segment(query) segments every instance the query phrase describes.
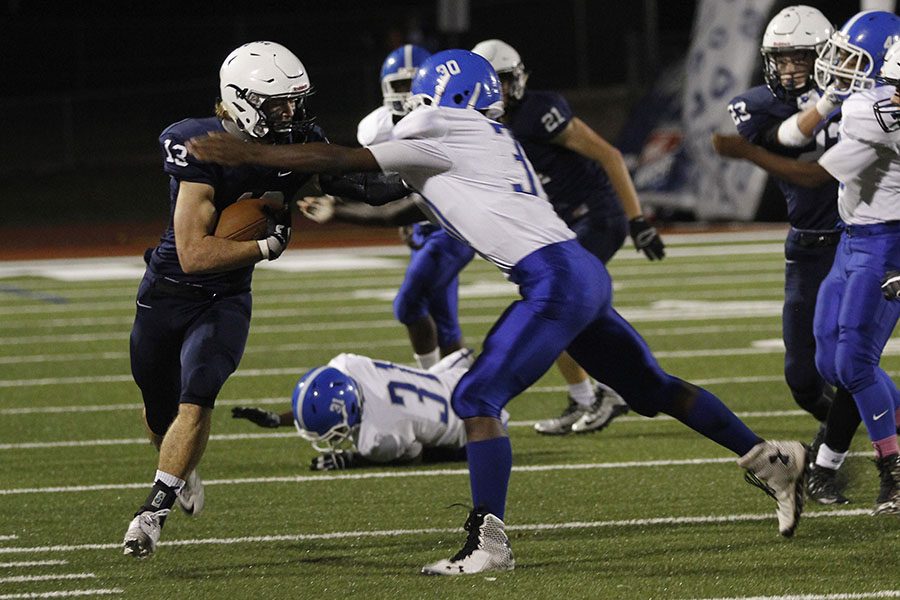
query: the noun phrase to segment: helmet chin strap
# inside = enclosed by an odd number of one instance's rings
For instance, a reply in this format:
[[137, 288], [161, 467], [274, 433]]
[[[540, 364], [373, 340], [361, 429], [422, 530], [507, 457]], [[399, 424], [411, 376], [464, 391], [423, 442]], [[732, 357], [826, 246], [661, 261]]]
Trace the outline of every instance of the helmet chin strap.
[[250, 135], [245, 131], [241, 130], [232, 120], [228, 119], [222, 119], [222, 124], [225, 131], [232, 135], [233, 135], [244, 141], [250, 141], [256, 139]]

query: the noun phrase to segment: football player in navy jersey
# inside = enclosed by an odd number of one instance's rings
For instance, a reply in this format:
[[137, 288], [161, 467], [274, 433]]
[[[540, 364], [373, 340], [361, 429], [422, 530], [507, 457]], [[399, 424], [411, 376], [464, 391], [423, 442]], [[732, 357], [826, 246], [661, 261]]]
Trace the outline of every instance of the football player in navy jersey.
[[[406, 326], [416, 362], [421, 369], [428, 369], [443, 357], [462, 348], [464, 343], [458, 317], [458, 274], [475, 256], [471, 247], [453, 238], [438, 225], [428, 222], [416, 203], [421, 201], [413, 191], [405, 200], [374, 208], [359, 201], [343, 201], [330, 195], [304, 198], [299, 204], [302, 214], [321, 224], [333, 218], [345, 222], [380, 226], [397, 225], [404, 226], [405, 240], [411, 249], [410, 262], [393, 304], [395, 318]], [[406, 105], [412, 80], [417, 69], [431, 54], [423, 48], [408, 43], [390, 52], [384, 60], [380, 75], [384, 103], [360, 121], [357, 133], [358, 142], [364, 146], [390, 139], [392, 127], [410, 110]], [[342, 182], [322, 178], [323, 188], [328, 189]]]
[[815, 362], [818, 370], [827, 381], [845, 386], [851, 393], [876, 451], [876, 464], [880, 473], [881, 487], [873, 514], [900, 514], [900, 460], [896, 433], [900, 422], [900, 392], [879, 364], [881, 353], [900, 316], [898, 304], [885, 301], [884, 274], [900, 269], [900, 213], [896, 200], [900, 184], [900, 141], [895, 127], [888, 123], [883, 112], [894, 113], [895, 82], [900, 82], [900, 24], [900, 17], [885, 11], [864, 11], [854, 16], [831, 36], [816, 62], [816, 79], [819, 86], [834, 85], [844, 97], [839, 141], [816, 162], [800, 161], [773, 153], [734, 135], [717, 140], [724, 155], [745, 159], [794, 184], [813, 188], [833, 179], [839, 181], [837, 204], [841, 220], [845, 223], [833, 264], [818, 291], [813, 326], [816, 344]]
[[740, 456], [737, 464], [748, 471], [747, 480], [767, 491], [776, 501], [779, 532], [788, 537], [794, 533], [802, 511], [807, 452], [800, 442], [765, 441], [748, 428], [713, 394], [669, 374], [659, 366], [643, 339], [612, 307], [612, 282], [602, 262], [577, 242], [575, 233], [556, 215], [519, 142], [496, 120], [504, 111], [499, 79], [490, 64], [482, 57], [466, 50], [447, 50], [429, 57], [412, 82], [411, 112], [395, 126], [391, 140], [363, 148], [349, 148], [328, 144], [269, 146], [242, 143], [228, 135], [214, 132], [188, 141], [188, 151], [199, 159], [232, 165], [255, 164], [332, 173], [365, 171], [395, 173], [420, 194], [432, 216], [451, 234], [465, 241], [517, 284], [521, 298], [509, 306], [487, 334], [481, 353], [453, 390], [450, 404], [464, 423], [473, 508], [464, 527], [468, 534], [464, 547], [452, 557], [423, 567], [423, 574], [452, 575], [511, 570], [515, 565], [503, 521], [512, 466], [512, 448], [501, 418], [504, 406], [536, 381], [565, 349], [593, 375], [611, 383], [637, 412], [650, 417], [663, 412]]
[[164, 170], [169, 178], [171, 220], [157, 247], [146, 253], [147, 269], [138, 289], [136, 315], [130, 340], [132, 374], [143, 395], [145, 421], [151, 441], [160, 452], [152, 490], [131, 521], [124, 539], [124, 554], [142, 558], [154, 552], [164, 520], [176, 502], [188, 514], [196, 515], [203, 509], [203, 487], [196, 470], [208, 440], [213, 405], [221, 387], [240, 362], [247, 339], [251, 314], [251, 279], [255, 262], [278, 259], [290, 240], [290, 212], [286, 209], [271, 214], [269, 235], [260, 241], [233, 241], [212, 236], [220, 212], [243, 197], [291, 198], [308, 178], [307, 174], [263, 167], [231, 167], [198, 161], [186, 151], [188, 138], [220, 131], [243, 141], [270, 144], [286, 144], [325, 140], [325, 136], [306, 114], [305, 100], [312, 90], [308, 74], [299, 59], [283, 46], [269, 42], [255, 42], [238, 47], [225, 60], [220, 71], [220, 98], [216, 117], [185, 119], [166, 128], [159, 138]]
[[[813, 329], [816, 296], [821, 283], [830, 270], [843, 227], [837, 209], [837, 182], [831, 179], [817, 187], [807, 188], [779, 179], [777, 183], [785, 198], [790, 229], [785, 244], [785, 297], [783, 311], [784, 371], [786, 381], [796, 403], [822, 423], [815, 446], [823, 442], [809, 482], [809, 496], [823, 504], [848, 503], [836, 476], [861, 420], [849, 393], [840, 385], [834, 391], [816, 370], [815, 359], [816, 346]], [[767, 25], [761, 46], [766, 84], [755, 87], [733, 98], [727, 106], [739, 134], [749, 141], [782, 156], [814, 158], [835, 144], [840, 116], [839, 105], [831, 90], [821, 94], [813, 81], [813, 67], [818, 54], [833, 33], [832, 24], [819, 10], [806, 6], [790, 6], [778, 13]]]
[[[620, 152], [574, 115], [567, 101], [559, 93], [526, 89], [528, 75], [518, 52], [502, 40], [493, 39], [480, 42], [471, 50], [490, 61], [501, 80], [506, 108], [503, 121], [522, 145], [529, 160], [533, 164], [555, 211], [576, 234], [579, 242], [606, 265], [622, 245], [629, 231], [638, 251], [643, 251], [651, 261], [664, 258], [664, 245], [656, 230], [644, 220], [639, 200], [628, 170]], [[595, 388], [587, 374], [566, 352], [556, 362], [569, 387], [569, 403], [560, 416], [535, 423], [535, 431], [553, 435], [599, 431], [613, 419], [627, 412], [627, 405], [617, 393], [601, 383]]]

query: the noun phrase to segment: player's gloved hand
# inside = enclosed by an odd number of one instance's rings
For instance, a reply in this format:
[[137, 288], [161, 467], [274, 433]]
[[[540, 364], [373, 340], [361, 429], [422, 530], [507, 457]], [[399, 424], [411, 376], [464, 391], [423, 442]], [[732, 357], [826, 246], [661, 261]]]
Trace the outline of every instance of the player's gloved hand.
[[311, 471], [326, 471], [347, 469], [353, 466], [353, 452], [339, 452], [324, 453], [317, 455], [312, 459], [310, 467]]
[[253, 407], [245, 407], [237, 406], [232, 408], [232, 417], [236, 419], [246, 419], [256, 424], [261, 427], [268, 428], [276, 428], [280, 426], [280, 419], [279, 415], [273, 412]]
[[289, 209], [285, 208], [271, 214], [268, 225], [267, 237], [257, 242], [263, 257], [270, 261], [277, 259], [284, 251], [288, 246], [291, 236], [291, 217]]
[[304, 216], [313, 221], [319, 223], [325, 223], [329, 221], [334, 217], [336, 199], [330, 195], [323, 195], [321, 196], [309, 196], [297, 201], [297, 205], [300, 211]]
[[632, 237], [635, 247], [637, 251], [643, 251], [649, 260], [660, 260], [664, 258], [665, 254], [665, 246], [656, 229], [645, 221], [643, 217], [639, 216], [634, 218], [629, 221], [630, 236]]
[[900, 300], [900, 271], [888, 271], [882, 280], [881, 285], [883, 296], [888, 300]]
[[844, 90], [837, 88], [833, 82], [822, 91], [820, 99], [816, 103], [816, 110], [820, 116], [824, 118], [833, 112], [836, 108], [840, 106], [848, 94], [848, 90]]

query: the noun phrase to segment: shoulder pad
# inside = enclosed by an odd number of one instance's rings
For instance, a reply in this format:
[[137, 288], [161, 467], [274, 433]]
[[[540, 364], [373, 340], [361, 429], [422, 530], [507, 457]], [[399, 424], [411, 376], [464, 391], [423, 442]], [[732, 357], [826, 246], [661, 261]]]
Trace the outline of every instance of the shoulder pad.
[[398, 122], [393, 128], [392, 134], [394, 139], [440, 138], [446, 134], [448, 128], [443, 110], [461, 110], [452, 108], [446, 109], [440, 109], [432, 107], [420, 107], [413, 111]]
[[861, 142], [879, 145], [894, 145], [900, 140], [896, 132], [886, 133], [878, 123], [874, 111], [874, 103], [884, 98], [889, 98], [893, 93], [893, 87], [884, 86], [875, 89], [853, 94], [845, 100], [842, 106], [842, 123], [841, 134]]
[[391, 138], [391, 132], [393, 128], [393, 123], [390, 111], [383, 106], [374, 110], [367, 115], [359, 122], [357, 132], [357, 140], [361, 146], [367, 146], [386, 141]]

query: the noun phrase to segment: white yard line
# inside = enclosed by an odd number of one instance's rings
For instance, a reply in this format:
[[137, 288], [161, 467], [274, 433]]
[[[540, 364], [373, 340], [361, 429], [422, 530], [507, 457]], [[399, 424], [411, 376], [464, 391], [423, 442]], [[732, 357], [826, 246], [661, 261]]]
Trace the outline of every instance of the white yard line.
[[72, 590], [45, 592], [18, 593], [8, 594], [0, 594], [0, 600], [38, 599], [47, 598], [60, 598], [90, 596], [113, 595], [123, 594], [125, 590], [118, 588], [100, 588], [98, 589]]
[[0, 562], [0, 568], [19, 568], [26, 567], [49, 566], [56, 566], [69, 564], [67, 560], [41, 560], [37, 561], [24, 561]]
[[[468, 468], [443, 468], [441, 469], [397, 469], [385, 471], [354, 473], [303, 475], [204, 480], [205, 486], [227, 485], [253, 485], [287, 483], [304, 483], [433, 477], [461, 476], [468, 475]], [[706, 458], [598, 463], [516, 466], [511, 469], [516, 473], [535, 473], [571, 471], [694, 466], [736, 463], [737, 457]], [[0, 489], [0, 496], [31, 494], [79, 493], [95, 491], [145, 488], [149, 485], [145, 482], [114, 484], [99, 484], [79, 486], [60, 486], [52, 487]], [[849, 456], [856, 457], [869, 456], [869, 453], [851, 452]]]
[[75, 573], [71, 574], [32, 575], [0, 577], [0, 583], [19, 583], [45, 581], [58, 580], [89, 579], [96, 578], [95, 573]]
[[835, 593], [820, 594], [810, 593], [795, 594], [772, 596], [749, 596], [710, 598], [701, 600], [858, 600], [888, 598], [900, 598], [900, 590], [881, 590], [883, 591], [863, 592]]
[[10, 535], [0, 535], [0, 541], [14, 540], [19, 538], [18, 537], [15, 533]]
[[[186, 546], [248, 544], [358, 538], [373, 538], [441, 534], [459, 534], [459, 527], [447, 528], [425, 528], [364, 531], [364, 530], [323, 533], [266, 535], [225, 538], [209, 538], [160, 541], [160, 546]], [[737, 514], [709, 516], [665, 517], [636, 519], [507, 525], [506, 530], [529, 532], [574, 529], [596, 529], [612, 527], [637, 528], [660, 525], [688, 525], [766, 521], [774, 519], [774, 513], [768, 512], [761, 514]], [[105, 550], [121, 548], [121, 543], [98, 543], [91, 544], [25, 547], [0, 547], [0, 554], [19, 554], [49, 552], [69, 552], [83, 550]], [[842, 518], [870, 515], [870, 509], [845, 509], [807, 513], [803, 518]]]

